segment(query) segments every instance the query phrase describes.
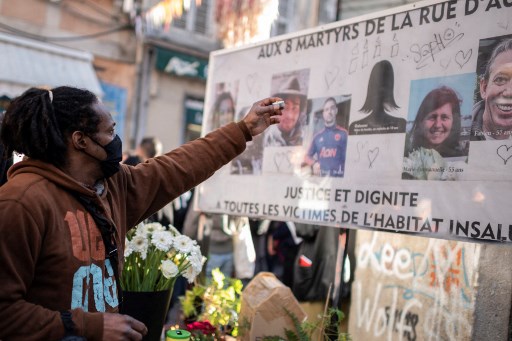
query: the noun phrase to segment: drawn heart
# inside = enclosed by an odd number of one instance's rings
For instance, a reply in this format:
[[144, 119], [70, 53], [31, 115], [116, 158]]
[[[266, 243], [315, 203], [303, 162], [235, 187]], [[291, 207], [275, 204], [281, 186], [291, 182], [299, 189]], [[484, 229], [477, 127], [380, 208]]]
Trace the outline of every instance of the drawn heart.
[[470, 49], [465, 53], [462, 51], [458, 51], [455, 57], [455, 60], [456, 62], [460, 67], [461, 68], [469, 61], [472, 55], [472, 49]]
[[374, 149], [369, 150], [367, 155], [370, 163], [369, 164], [369, 168], [372, 168], [372, 166], [377, 157], [379, 153], [379, 147], [375, 147]]
[[447, 69], [447, 68], [451, 62], [451, 59], [449, 58], [445, 58], [447, 59], [442, 59], [440, 60], [440, 64], [443, 69]]
[[327, 89], [330, 89], [331, 86], [335, 80], [338, 75], [340, 70], [339, 69], [337, 66], [333, 66], [325, 71], [324, 76], [325, 81], [327, 86]]
[[289, 171], [291, 167], [290, 152], [279, 152], [274, 154], [274, 156], [273, 160], [275, 165], [278, 172], [282, 172]]
[[249, 74], [246, 79], [246, 84], [249, 91], [249, 93], [253, 93], [252, 92], [256, 83], [257, 77], [258, 77], [257, 73], [252, 73], [254, 74]]
[[502, 145], [497, 148], [497, 153], [499, 157], [503, 160], [505, 165], [506, 165], [507, 161], [512, 157], [512, 146]]

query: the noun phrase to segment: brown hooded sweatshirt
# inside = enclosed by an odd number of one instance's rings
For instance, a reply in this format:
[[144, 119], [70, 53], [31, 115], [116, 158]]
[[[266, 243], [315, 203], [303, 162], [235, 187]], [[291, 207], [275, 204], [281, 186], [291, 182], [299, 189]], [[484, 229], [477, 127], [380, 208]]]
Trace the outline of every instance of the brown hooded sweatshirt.
[[89, 341], [102, 340], [103, 330], [103, 317], [101, 312], [118, 312], [117, 284], [109, 260], [105, 261], [105, 249], [101, 235], [91, 216], [77, 200], [72, 193], [79, 193], [94, 199], [105, 211], [117, 228], [116, 237], [120, 262], [124, 253], [124, 242], [127, 228], [133, 227], [182, 193], [201, 183], [245, 149], [246, 141], [252, 138], [245, 123], [232, 123], [209, 134], [203, 138], [188, 143], [166, 154], [134, 167], [123, 165], [120, 171], [104, 182], [105, 189], [101, 195], [84, 187], [61, 170], [50, 164], [36, 160], [29, 160], [16, 163], [9, 171], [9, 181], [0, 188], [0, 340], [59, 340], [66, 334], [59, 311], [70, 311], [78, 335], [83, 336]]

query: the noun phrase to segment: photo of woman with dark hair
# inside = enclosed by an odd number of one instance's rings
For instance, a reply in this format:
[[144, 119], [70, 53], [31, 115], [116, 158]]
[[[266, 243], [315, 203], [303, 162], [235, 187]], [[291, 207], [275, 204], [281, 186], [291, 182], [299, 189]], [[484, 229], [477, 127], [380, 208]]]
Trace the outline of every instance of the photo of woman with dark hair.
[[[412, 96], [421, 95], [421, 97], [414, 97], [410, 105], [409, 127], [406, 137], [404, 152], [402, 179], [431, 180], [457, 180], [467, 164], [467, 157], [469, 149], [469, 132], [471, 121], [469, 115], [462, 116], [463, 97], [458, 92], [465, 89], [472, 83], [467, 82], [469, 75], [455, 77], [419, 80], [413, 83], [411, 90]], [[464, 112], [470, 113], [470, 103], [465, 103]], [[462, 85], [464, 81], [469, 85]]]
[[437, 151], [442, 157], [454, 157], [464, 155], [464, 151], [459, 142], [461, 133], [461, 117], [460, 106], [461, 100], [453, 89], [443, 86], [429, 92], [423, 100], [420, 106], [411, 130], [407, 137], [405, 155], [406, 157], [412, 152], [420, 148], [433, 149]]
[[399, 133], [405, 133], [406, 121], [407, 120], [390, 115], [388, 112], [399, 108], [394, 99], [394, 73], [392, 65], [389, 61], [384, 60], [375, 64], [371, 72], [368, 84], [367, 96], [364, 104], [360, 111], [369, 115], [367, 117], [351, 123], [349, 127], [349, 135], [376, 134]]
[[234, 120], [235, 106], [235, 102], [230, 92], [224, 91], [218, 95], [214, 104], [212, 115], [211, 117], [212, 121], [210, 128], [211, 131], [233, 121]]

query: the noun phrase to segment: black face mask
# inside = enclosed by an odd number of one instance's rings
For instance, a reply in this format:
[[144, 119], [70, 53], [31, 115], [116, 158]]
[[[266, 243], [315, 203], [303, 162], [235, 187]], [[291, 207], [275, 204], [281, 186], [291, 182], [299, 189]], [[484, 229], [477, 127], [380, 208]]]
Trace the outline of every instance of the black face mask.
[[109, 178], [120, 170], [120, 163], [122, 159], [122, 141], [117, 134], [112, 141], [107, 144], [108, 145], [103, 146], [90, 136], [91, 140], [103, 148], [107, 155], [107, 158], [104, 160], [99, 160], [101, 168], [105, 178]]

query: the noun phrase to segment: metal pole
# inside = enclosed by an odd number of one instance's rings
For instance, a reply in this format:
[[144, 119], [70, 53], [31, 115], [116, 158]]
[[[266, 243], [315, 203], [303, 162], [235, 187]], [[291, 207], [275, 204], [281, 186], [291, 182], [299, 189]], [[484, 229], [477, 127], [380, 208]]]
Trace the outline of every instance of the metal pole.
[[[345, 265], [345, 260], [347, 256], [348, 250], [348, 229], [341, 229], [338, 238], [338, 245], [337, 249], [335, 275], [334, 281], [333, 296], [332, 306], [337, 308], [341, 311], [341, 297], [345, 283], [344, 284], [343, 277]], [[326, 328], [330, 329], [334, 326], [336, 326], [342, 321], [338, 321], [336, 313], [331, 317], [330, 325]], [[330, 340], [335, 340], [338, 338], [331, 333], [329, 333]]]
[[341, 18], [341, 14], [342, 0], [337, 0], [336, 5], [336, 21], [339, 21]]
[[338, 238], [337, 256], [334, 282], [333, 295], [333, 299], [332, 306], [334, 307], [341, 308], [341, 299], [340, 299], [342, 291], [344, 285], [343, 280], [343, 275], [345, 264], [345, 257], [347, 256], [348, 234], [348, 229], [340, 229], [340, 232]]

